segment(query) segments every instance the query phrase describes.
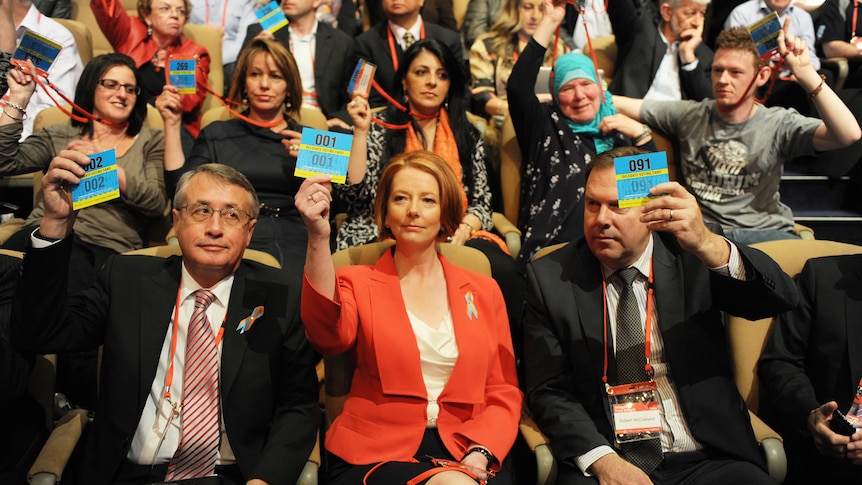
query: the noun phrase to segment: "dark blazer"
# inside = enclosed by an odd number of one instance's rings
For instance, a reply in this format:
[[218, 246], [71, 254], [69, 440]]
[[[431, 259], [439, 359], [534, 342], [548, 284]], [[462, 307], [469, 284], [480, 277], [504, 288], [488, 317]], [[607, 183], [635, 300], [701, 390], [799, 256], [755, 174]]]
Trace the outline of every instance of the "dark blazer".
[[[388, 37], [388, 21], [384, 20], [355, 38], [355, 53], [357, 57], [365, 59], [376, 65], [375, 79], [380, 86], [390, 94], [392, 93], [396, 70], [393, 64]], [[463, 59], [463, 55], [460, 37], [458, 33], [431, 23], [425, 22], [425, 38], [438, 40], [449, 48], [456, 59]], [[387, 105], [387, 101], [373, 88], [369, 97], [370, 106], [375, 107]], [[396, 40], [395, 45], [396, 55], [399, 62], [403, 57], [403, 51]]]
[[[641, 99], [649, 90], [667, 48], [658, 31], [658, 16], [649, 0], [609, 0], [608, 13], [615, 36], [617, 54], [612, 81], [609, 88], [612, 93]], [[679, 70], [682, 99], [700, 100], [713, 97], [711, 82], [711, 66], [714, 52], [702, 42], [696, 49], [695, 53], [698, 60], [698, 66], [691, 71]]]
[[[349, 124], [353, 124], [346, 110], [346, 105], [350, 98], [347, 88], [353, 71], [356, 66], [357, 61], [354, 55], [354, 39], [341, 30], [335, 29], [324, 23], [318, 22], [318, 26], [314, 57], [314, 75], [319, 104], [327, 119], [340, 118]], [[259, 23], [253, 23], [248, 26], [246, 37], [243, 44], [244, 49], [263, 29]], [[274, 37], [290, 50], [290, 33], [288, 28], [284, 27], [275, 32]]]
[[862, 254], [811, 259], [807, 263], [797, 279], [801, 301], [796, 310], [779, 316], [766, 343], [758, 368], [762, 393], [760, 413], [786, 439], [791, 466], [798, 460], [810, 460], [812, 468], [821, 459], [821, 465], [829, 462], [814, 451], [812, 438], [806, 433], [802, 434], [810, 411], [829, 401], [836, 401], [839, 410], [846, 413], [852, 403], [862, 371]]
[[[709, 271], [695, 256], [682, 250], [672, 235], [654, 232], [653, 268], [656, 306], [665, 354], [687, 423], [696, 439], [708, 449], [714, 449], [765, 467], [751, 427], [746, 406], [734, 384], [721, 311], [757, 318], [787, 310], [797, 302], [797, 295], [793, 283], [768, 256], [745, 246], [738, 246], [749, 280], [740, 281]], [[603, 363], [603, 292], [600, 265], [583, 238], [527, 265], [527, 304], [523, 323], [525, 328], [525, 368], [527, 405], [540, 428], [548, 437], [557, 459], [569, 467], [576, 467], [575, 458], [600, 445], [614, 445], [612, 419], [602, 383]], [[609, 376], [616, 376], [613, 350], [609, 349]]]
[[[170, 324], [181, 275], [181, 257], [164, 259], [140, 256], [118, 256], [107, 260], [97, 284], [70, 300], [66, 286], [71, 237], [46, 249], [28, 249], [13, 308], [13, 340], [20, 348], [39, 353], [92, 349], [103, 344], [99, 399], [93, 429], [84, 452], [79, 483], [108, 484], [126, 456], [156, 374], [161, 349]], [[314, 356], [299, 319], [300, 277], [244, 260], [235, 274], [225, 326], [220, 369], [223, 422], [243, 478], [260, 478], [274, 484], [295, 483], [313, 446], [319, 421], [317, 381], [314, 372]], [[235, 331], [240, 320], [250, 315], [255, 306], [265, 306], [264, 314], [245, 335]]]

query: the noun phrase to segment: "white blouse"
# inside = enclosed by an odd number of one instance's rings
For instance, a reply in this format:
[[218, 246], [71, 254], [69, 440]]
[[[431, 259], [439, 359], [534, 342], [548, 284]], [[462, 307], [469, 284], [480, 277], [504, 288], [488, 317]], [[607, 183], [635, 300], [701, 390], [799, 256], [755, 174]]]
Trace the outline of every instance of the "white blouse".
[[408, 310], [408, 316], [416, 338], [419, 352], [422, 372], [428, 398], [426, 427], [435, 429], [439, 411], [438, 398], [448, 381], [451, 375], [458, 356], [458, 349], [455, 337], [451, 311], [447, 312], [438, 328], [434, 329]]

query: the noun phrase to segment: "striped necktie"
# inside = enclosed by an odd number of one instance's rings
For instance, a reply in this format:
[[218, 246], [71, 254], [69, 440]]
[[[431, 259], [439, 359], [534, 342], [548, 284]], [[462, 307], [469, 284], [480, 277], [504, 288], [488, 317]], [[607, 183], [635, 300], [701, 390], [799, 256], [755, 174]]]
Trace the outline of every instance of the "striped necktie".
[[194, 293], [195, 305], [188, 329], [184, 375], [182, 406], [182, 437], [177, 451], [169, 464], [166, 480], [170, 481], [209, 476], [214, 474], [220, 436], [219, 423], [219, 388], [217, 343], [205, 311], [216, 297], [211, 291], [199, 290]]

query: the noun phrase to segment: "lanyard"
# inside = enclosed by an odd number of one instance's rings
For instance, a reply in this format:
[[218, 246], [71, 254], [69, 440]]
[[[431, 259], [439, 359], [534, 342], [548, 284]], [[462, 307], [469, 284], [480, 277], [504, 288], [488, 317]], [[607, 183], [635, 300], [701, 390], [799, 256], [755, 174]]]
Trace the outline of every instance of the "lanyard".
[[[652, 379], [653, 369], [650, 361], [651, 349], [651, 328], [653, 309], [653, 300], [654, 292], [653, 261], [651, 257], [648, 281], [647, 302], [647, 310], [645, 326], [645, 355], [646, 359], [645, 370], [648, 376]], [[602, 277], [603, 315], [603, 336], [604, 350], [603, 373], [603, 383], [607, 386], [608, 356], [608, 319], [607, 296], [607, 281], [603, 273]]]
[[[395, 46], [394, 36], [391, 27], [387, 26], [388, 39], [391, 57], [394, 71], [398, 71], [399, 65], [397, 53]], [[422, 21], [420, 28], [420, 40], [426, 38], [425, 31], [424, 21]]]
[[[174, 361], [176, 353], [176, 348], [178, 337], [179, 322], [178, 320], [180, 305], [180, 297], [182, 289], [182, 282], [177, 292], [174, 316], [172, 326], [172, 331], [169, 360], [169, 364], [166, 373], [164, 388], [164, 399], [176, 410], [182, 409], [171, 400], [171, 394], [170, 390], [174, 375]], [[219, 346], [224, 334], [224, 325], [226, 321], [226, 313], [216, 337], [216, 346]]]
[[[40, 79], [39, 73], [34, 73], [33, 78], [35, 82], [45, 93], [58, 108], [62, 112], [74, 120], [82, 123], [86, 123], [90, 120], [115, 128], [124, 129], [129, 125], [128, 121], [121, 123], [115, 123], [95, 116], [82, 108], [78, 105], [70, 98], [65, 95], [46, 77], [45, 82], [47, 86]], [[73, 107], [73, 111], [80, 112], [83, 116], [76, 115], [66, 109], [51, 93], [48, 89], [48, 86], [65, 101]]]
[[[223, 10], [222, 14], [221, 25], [222, 29], [224, 29], [226, 20], [226, 15], [228, 0], [224, 0]], [[206, 12], [205, 25], [210, 25], [210, 10], [209, 1], [205, 2], [206, 8]]]

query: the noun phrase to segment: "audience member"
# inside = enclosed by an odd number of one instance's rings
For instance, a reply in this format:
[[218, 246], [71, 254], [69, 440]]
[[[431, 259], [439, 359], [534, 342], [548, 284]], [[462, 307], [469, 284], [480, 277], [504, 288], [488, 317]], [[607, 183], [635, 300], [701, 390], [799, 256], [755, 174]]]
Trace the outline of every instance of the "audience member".
[[302, 88], [299, 71], [294, 59], [284, 46], [275, 40], [257, 39], [241, 52], [229, 98], [247, 100], [246, 120], [236, 118], [226, 121], [216, 121], [203, 129], [186, 161], [179, 147], [179, 96], [168, 86], [156, 102], [165, 120], [166, 134], [166, 153], [165, 164], [167, 183], [170, 194], [180, 175], [205, 163], [214, 162], [229, 165], [244, 174], [255, 188], [260, 200], [260, 212], [249, 247], [269, 253], [277, 259], [284, 269], [295, 274], [301, 273], [307, 237], [306, 229], [292, 200], [302, 181], [294, 173], [302, 129], [295, 120], [299, 116]]
[[731, 28], [718, 36], [712, 74], [715, 100], [668, 102], [645, 101], [616, 97], [615, 104], [620, 111], [679, 139], [681, 168], [685, 183], [698, 199], [707, 221], [720, 224], [731, 239], [746, 244], [775, 239], [794, 238], [792, 212], [781, 202], [778, 190], [784, 162], [800, 156], [846, 146], [860, 139], [862, 133], [854, 116], [812, 66], [805, 42], [783, 30], [778, 35], [779, 52], [800, 85], [811, 97], [822, 119], [806, 118], [791, 110], [765, 107], [756, 102], [754, 90], [770, 80], [770, 67], [761, 65], [754, 43], [746, 28]]
[[[190, 0], [190, 8], [188, 23], [211, 26], [219, 31], [222, 37], [222, 58], [224, 78], [227, 83], [231, 80], [237, 59], [244, 42], [246, 30], [250, 23], [256, 19], [253, 12], [258, 9], [258, 0], [241, 0], [237, 3], [232, 3], [228, 0]], [[229, 86], [225, 86], [225, 92], [228, 91]], [[247, 16], [251, 12], [251, 17]]]
[[54, 18], [70, 19], [72, 12], [71, 0], [34, 0], [34, 4], [42, 14]]
[[[383, 9], [387, 19], [377, 23], [368, 30], [355, 38], [356, 56], [374, 63], [377, 67], [374, 79], [388, 94], [393, 95], [396, 89], [395, 76], [403, 59], [405, 51], [417, 40], [432, 39], [439, 41], [449, 49], [456, 59], [460, 60], [464, 58], [460, 37], [456, 32], [434, 24], [425, 22], [420, 14], [424, 0], [382, 0]], [[374, 108], [386, 105], [385, 98], [373, 88], [369, 101]]]
[[[191, 7], [188, 0], [138, 0], [138, 18], [128, 14], [120, 0], [91, 0], [90, 5], [103, 32], [117, 52], [129, 55], [140, 70], [143, 81], [140, 85], [145, 101], [154, 105], [154, 98], [161, 94], [166, 81], [164, 70], [171, 56], [194, 57], [197, 61], [197, 83], [206, 83], [210, 68], [210, 58], [205, 48], [182, 36], [183, 27], [186, 22]], [[181, 96], [184, 129], [184, 145], [189, 148], [200, 131], [201, 106], [207, 93], [199, 85], [195, 94], [185, 94]]]
[[[492, 228], [492, 189], [489, 180], [489, 162], [486, 145], [479, 132], [466, 118], [467, 83], [459, 61], [443, 44], [435, 40], [422, 40], [415, 43], [404, 55], [403, 63], [395, 77], [393, 97], [406, 100], [406, 113], [393, 106], [380, 114], [377, 122], [372, 124], [372, 113], [367, 100], [356, 95], [348, 106], [355, 129], [348, 168], [347, 183], [337, 188], [338, 194], [346, 203], [347, 216], [336, 236], [337, 249], [343, 249], [375, 241], [380, 233], [374, 203], [383, 169], [394, 155], [421, 150], [433, 151], [448, 163], [461, 181], [463, 208], [460, 224], [452, 235], [452, 243], [471, 246], [483, 252], [489, 258], [493, 275], [505, 295], [514, 337], [520, 337], [519, 323], [523, 301], [523, 279], [519, 276], [513, 260], [501, 239], [489, 232]], [[520, 350], [518, 339], [515, 350]]]
[[564, 5], [553, 5], [551, 0], [544, 0], [545, 14], [512, 71], [508, 86], [510, 110], [522, 157], [522, 171], [519, 226], [522, 230], [522, 244], [518, 262], [521, 268], [544, 246], [575, 240], [583, 234], [583, 170], [594, 156], [615, 146], [638, 145], [650, 151], [655, 149], [650, 132], [640, 123], [617, 113], [612, 104], [612, 96], [600, 86], [592, 61], [582, 54], [570, 53], [556, 59], [552, 88], [554, 103], [540, 104], [532, 89], [549, 44], [564, 13]]
[[479, 36], [490, 31], [492, 26], [499, 20], [505, 0], [469, 0], [463, 23], [460, 30], [465, 46], [472, 46]]
[[[411, 478], [435, 468], [442, 472], [428, 479], [427, 484], [475, 484], [478, 479], [466, 476], [463, 466], [481, 480], [492, 470], [498, 474], [493, 483], [512, 484], [507, 472], [501, 465], [517, 436], [522, 397], [517, 383], [515, 360], [504, 303], [500, 290], [492, 279], [454, 266], [438, 253], [435, 245], [456, 234], [464, 211], [459, 180], [446, 161], [431, 152], [421, 151], [395, 155], [383, 171], [375, 202], [377, 226], [381, 228], [381, 239], [395, 239], [395, 247], [385, 252], [376, 265], [346, 267], [336, 272], [329, 252], [331, 193], [327, 175], [308, 178], [297, 194], [296, 203], [308, 227], [309, 241], [302, 295], [302, 316], [311, 343], [325, 355], [355, 351], [357, 368], [343, 410], [329, 429], [325, 442], [330, 457], [327, 477], [329, 484], [377, 484], [408, 483]], [[431, 458], [459, 462], [460, 467], [438, 468]]]
[[[20, 43], [27, 29], [60, 44], [62, 48], [48, 71], [49, 78], [54, 86], [63, 93], [70, 96], [76, 92], [76, 86], [82, 74], [83, 68], [73, 35], [64, 27], [54, 20], [41, 14], [30, 0], [5, 0], [11, 3], [17, 43]], [[45, 108], [55, 106], [53, 102], [45, 91], [41, 89], [31, 95], [29, 102], [23, 105], [13, 106], [16, 102], [4, 96], [3, 102], [7, 120], [8, 122], [11, 114], [13, 120], [23, 120], [23, 129], [20, 135], [21, 142], [33, 132], [33, 122], [37, 114]]]
[[857, 323], [860, 317], [860, 275], [862, 271], [862, 256], [855, 255], [813, 259], [808, 262], [797, 280], [801, 301], [795, 310], [779, 316], [768, 339], [758, 366], [762, 394], [760, 414], [770, 422], [782, 436], [788, 456], [788, 476], [785, 483], [795, 485], [818, 483], [853, 483], [862, 471], [862, 433], [856, 432], [849, 436], [837, 433], [830, 428], [831, 422], [842, 419], [832, 414], [837, 410], [854, 419], [857, 428], [862, 426], [857, 417], [859, 410], [862, 368], [859, 356]]
[[[584, 237], [527, 265], [527, 308], [525, 312], [525, 346], [526, 404], [539, 427], [549, 439], [558, 464], [558, 484], [636, 483], [717, 485], [730, 483], [773, 484], [752, 430], [748, 411], [735, 385], [729, 362], [722, 311], [755, 319], [791, 309], [799, 299], [792, 281], [770, 258], [755, 249], [735, 244], [709, 231], [703, 220], [695, 198], [675, 181], [651, 187], [651, 194], [664, 194], [641, 207], [619, 208], [614, 159], [644, 153], [637, 148], [615, 148], [596, 157], [586, 169]], [[638, 401], [642, 416], [651, 417], [636, 424], [617, 409]]]
[[245, 39], [245, 47], [255, 38], [274, 38], [288, 48], [296, 61], [302, 81], [302, 107], [322, 111], [327, 118], [327, 125], [332, 128], [350, 129], [346, 105], [349, 100], [348, 85], [357, 61], [353, 53], [354, 45], [352, 37], [317, 20], [316, 10], [320, 4], [320, 0], [283, 0], [282, 9], [289, 22], [288, 26], [280, 29], [274, 34], [263, 30], [259, 23], [251, 23], [248, 27]]
[[144, 484], [221, 475], [224, 485], [295, 483], [314, 444], [319, 420], [313, 355], [299, 318], [299, 276], [241, 259], [255, 227], [258, 203], [252, 186], [238, 171], [221, 164], [205, 164], [181, 178], [174, 201], [173, 218], [183, 256], [166, 259], [124, 256], [109, 259], [101, 272], [98, 283], [73, 300], [68, 296], [66, 286], [70, 238], [75, 218], [65, 187], [78, 183], [89, 160], [77, 152], [65, 151], [53, 160], [41, 184], [47, 213], [38, 230], [33, 233], [13, 305], [13, 341], [22, 350], [43, 353], [104, 346], [99, 403], [80, 467], [79, 483], [95, 484], [122, 483]]
[[674, 100], [685, 99], [700, 100], [711, 96], [709, 81], [713, 52], [702, 41], [704, 18], [710, 0], [661, 0], [659, 4], [660, 18], [656, 19], [653, 5], [650, 0], [610, 0], [608, 10], [618, 49], [614, 73], [610, 88], [613, 93], [631, 97], [660, 100]]
[[[452, 0], [422, 0], [420, 7], [421, 13], [425, 21], [453, 31], [457, 31], [457, 23], [454, 17], [454, 9]], [[369, 0], [363, 1], [365, 8], [365, 15], [369, 17], [368, 25], [375, 25], [386, 20], [390, 16], [387, 12], [387, 7], [384, 5], [382, 0]]]
[[862, 50], [862, 41], [859, 34], [862, 33], [862, 25], [857, 20], [859, 15], [857, 2], [846, 0], [827, 0], [823, 5], [817, 20], [816, 33], [819, 52], [822, 57], [846, 57], [850, 63], [850, 71], [844, 85], [845, 88], [862, 88]]
[[587, 34], [591, 38], [595, 38], [613, 35], [613, 31], [608, 12], [608, 6], [606, 1], [602, 0], [583, 0], [584, 15], [575, 24], [572, 36], [574, 48], [578, 50], [585, 50], [588, 46]]
[[[139, 95], [141, 78], [132, 59], [124, 55], [114, 53], [95, 57], [85, 68], [75, 94], [75, 103], [102, 121], [71, 121], [71, 125], [48, 126], [19, 143], [21, 124], [6, 117], [0, 118], [0, 174], [9, 175], [45, 171], [54, 157], [69, 152], [85, 157], [113, 147], [116, 153], [120, 198], [79, 210], [75, 221], [71, 257], [67, 262], [71, 292], [76, 293], [96, 282], [98, 272], [109, 256], [143, 247], [147, 224], [154, 218], [163, 216], [168, 203], [164, 182], [164, 135], [160, 130], [142, 127], [147, 111], [145, 100]], [[76, 404], [91, 409], [96, 400], [96, 362], [94, 353], [89, 356], [71, 355], [71, 360], [60, 367], [58, 387]], [[31, 232], [41, 223], [47, 208], [39, 200], [21, 230], [7, 240], [3, 247], [24, 251]], [[14, 69], [9, 76], [11, 101], [24, 107], [35, 88], [32, 76]]]

